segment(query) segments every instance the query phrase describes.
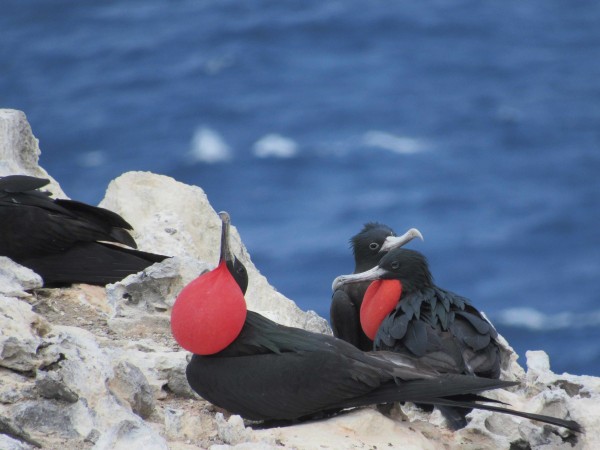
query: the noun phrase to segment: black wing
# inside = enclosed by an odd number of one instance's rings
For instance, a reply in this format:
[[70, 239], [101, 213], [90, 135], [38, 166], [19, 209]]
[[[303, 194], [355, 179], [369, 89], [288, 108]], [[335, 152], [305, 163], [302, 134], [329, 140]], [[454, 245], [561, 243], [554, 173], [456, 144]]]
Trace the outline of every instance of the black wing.
[[347, 342], [364, 351], [368, 351], [373, 350], [373, 341], [367, 337], [362, 329], [360, 322], [360, 310], [365, 292], [370, 282], [362, 283], [348, 284], [335, 291], [332, 297], [332, 302], [330, 308], [330, 320], [334, 336]]
[[498, 378], [500, 371], [500, 356], [495, 329], [465, 298], [438, 288], [431, 288], [403, 297], [396, 308], [382, 323], [378, 331], [375, 342], [375, 350], [389, 350], [417, 357], [443, 373], [462, 373], [494, 378]]
[[2, 233], [0, 237], [0, 253], [16, 260], [23, 257], [61, 252], [80, 242], [106, 241], [124, 244], [136, 248], [135, 242], [128, 232], [132, 227], [119, 215], [111, 211], [72, 200], [52, 199], [47, 192], [34, 190], [48, 183], [48, 180], [18, 175], [0, 178], [0, 225]]
[[249, 310], [243, 330], [235, 342], [223, 351], [211, 356], [194, 355], [187, 369], [187, 378], [192, 388], [205, 399], [232, 412], [253, 420], [291, 420], [348, 407], [362, 406], [381, 402], [426, 399], [477, 392], [487, 389], [510, 386], [515, 383], [464, 376], [442, 377], [413, 358], [387, 352], [362, 352], [350, 344], [333, 337], [279, 325]]
[[128, 231], [132, 226], [116, 213], [72, 200], [52, 199], [48, 193], [37, 189], [47, 184], [48, 180], [19, 175], [0, 178], [0, 254], [32, 269], [43, 277], [45, 284], [67, 284], [78, 282], [102, 285], [119, 280], [132, 273], [136, 273], [155, 262], [163, 260], [166, 256], [136, 251], [98, 242], [110, 242], [136, 247], [135, 242]]
[[291, 420], [309, 418], [347, 408], [394, 401], [409, 401], [462, 409], [478, 408], [507, 413], [542, 421], [580, 431], [579, 425], [573, 421], [509, 410], [498, 406], [481, 404], [485, 402], [500, 403], [478, 395], [481, 391], [512, 386], [519, 383], [487, 378], [453, 374], [439, 374], [423, 364], [420, 359], [386, 351], [362, 352], [350, 344], [333, 337], [279, 325], [254, 312], [249, 311], [242, 333], [227, 349], [212, 356], [194, 355], [186, 371], [188, 381], [193, 389], [205, 399], [232, 412], [253, 420]]
[[27, 191], [34, 191], [48, 184], [50, 180], [46, 179], [22, 175], [11, 175], [0, 178], [0, 196], [3, 191], [7, 193], [19, 193]]

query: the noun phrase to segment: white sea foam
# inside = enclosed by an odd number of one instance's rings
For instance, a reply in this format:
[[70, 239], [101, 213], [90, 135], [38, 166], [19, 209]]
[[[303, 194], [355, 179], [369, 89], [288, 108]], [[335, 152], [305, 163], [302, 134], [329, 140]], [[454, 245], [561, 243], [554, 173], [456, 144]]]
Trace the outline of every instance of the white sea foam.
[[570, 328], [576, 328], [595, 327], [600, 325], [600, 310], [583, 313], [563, 312], [552, 314], [548, 314], [532, 308], [526, 307], [510, 308], [501, 312], [494, 317], [494, 322], [510, 326], [535, 330], [556, 330]]
[[232, 55], [223, 55], [221, 56], [215, 57], [205, 62], [204, 67], [205, 72], [210, 75], [216, 75], [220, 73], [224, 70], [234, 65], [235, 59]]
[[256, 157], [263, 158], [273, 157], [278, 158], [291, 158], [296, 156], [298, 152], [298, 144], [291, 139], [277, 134], [267, 134], [254, 143], [253, 148], [253, 153]]
[[85, 153], [84, 153], [78, 157], [78, 161], [79, 165], [87, 168], [91, 168], [100, 166], [106, 163], [106, 154], [101, 151], [90, 151]]
[[198, 127], [195, 131], [191, 141], [190, 150], [188, 154], [191, 160], [195, 162], [214, 163], [231, 160], [232, 154], [231, 150], [219, 133], [207, 127]]
[[362, 140], [363, 145], [367, 146], [391, 151], [400, 154], [410, 154], [420, 152], [425, 149], [425, 145], [422, 140], [408, 137], [404, 137], [381, 131], [373, 130], [364, 133]]

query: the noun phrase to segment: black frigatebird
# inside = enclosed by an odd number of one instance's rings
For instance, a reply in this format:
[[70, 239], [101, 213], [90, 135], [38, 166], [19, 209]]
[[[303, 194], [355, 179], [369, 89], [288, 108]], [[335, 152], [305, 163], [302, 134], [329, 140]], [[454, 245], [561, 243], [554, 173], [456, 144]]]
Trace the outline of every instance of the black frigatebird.
[[[330, 320], [334, 336], [349, 342], [365, 352], [373, 349], [373, 341], [364, 332], [360, 324], [360, 311], [364, 295], [371, 281], [356, 283], [346, 284], [335, 290], [333, 294], [330, 310]], [[417, 237], [424, 239], [417, 229], [411, 229], [401, 236], [396, 236], [395, 232], [388, 226], [377, 222], [371, 222], [364, 225], [363, 229], [349, 240], [351, 245], [355, 261], [354, 273], [360, 273], [375, 267], [383, 256], [392, 249], [402, 246]]]
[[173, 336], [182, 347], [194, 354], [186, 370], [187, 380], [194, 391], [212, 403], [247, 419], [264, 421], [297, 420], [342, 409], [390, 401], [409, 401], [465, 407], [475, 407], [512, 414], [580, 431], [580, 426], [574, 421], [510, 410], [494, 405], [474, 403], [478, 400], [488, 400], [478, 395], [480, 391], [516, 385], [514, 382], [452, 374], [439, 374], [415, 358], [391, 352], [364, 352], [344, 341], [331, 336], [280, 325], [246, 308], [244, 294], [248, 284], [248, 275], [244, 266], [229, 250], [229, 217], [227, 213], [220, 213], [222, 221], [221, 257], [217, 268], [200, 276], [187, 285], [178, 296], [172, 310], [171, 325]]
[[[374, 341], [374, 350], [387, 350], [418, 358], [441, 373], [458, 373], [498, 379], [500, 375], [501, 356], [496, 331], [491, 323], [465, 298], [435, 286], [425, 256], [414, 250], [395, 248], [386, 254], [374, 268], [361, 273], [341, 276], [335, 279], [332, 287], [334, 291], [353, 283], [371, 283], [365, 293], [360, 312], [360, 324], [366, 336]], [[442, 412], [454, 429], [466, 426], [465, 411], [441, 406]]]
[[[12, 175], [0, 178], [0, 256], [7, 256], [16, 262], [33, 270], [41, 276], [45, 286], [53, 286], [80, 283], [103, 285], [116, 282], [133, 273], [137, 273], [152, 264], [164, 260], [166, 256], [135, 250], [137, 246], [129, 231], [133, 228], [121, 216], [109, 210], [72, 200], [52, 198], [49, 192], [38, 190], [48, 184], [50, 180], [22, 175]], [[118, 244], [126, 245], [134, 248], [125, 248]]]
[[388, 350], [419, 358], [442, 373], [461, 373], [494, 378], [498, 378], [500, 371], [500, 356], [496, 331], [490, 322], [465, 298], [435, 285], [425, 256], [419, 252], [410, 249], [396, 248], [387, 253], [374, 268], [361, 273], [341, 276], [335, 279], [332, 287], [334, 291], [348, 284], [370, 282], [362, 304], [360, 314], [361, 326], [367, 336], [374, 340], [374, 350]]

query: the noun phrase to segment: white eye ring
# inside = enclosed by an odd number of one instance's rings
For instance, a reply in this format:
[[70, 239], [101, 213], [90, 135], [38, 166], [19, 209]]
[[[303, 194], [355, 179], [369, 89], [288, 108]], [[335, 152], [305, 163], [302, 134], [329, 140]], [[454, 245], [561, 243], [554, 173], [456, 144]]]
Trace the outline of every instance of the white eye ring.
[[378, 250], [379, 248], [379, 244], [375, 242], [373, 242], [369, 244], [369, 248], [372, 250]]

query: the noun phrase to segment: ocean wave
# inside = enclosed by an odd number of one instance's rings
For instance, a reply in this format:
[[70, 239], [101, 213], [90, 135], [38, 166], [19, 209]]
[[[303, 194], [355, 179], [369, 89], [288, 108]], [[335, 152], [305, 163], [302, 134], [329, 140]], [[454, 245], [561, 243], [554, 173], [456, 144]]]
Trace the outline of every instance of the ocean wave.
[[362, 140], [363, 145], [367, 146], [391, 151], [398, 154], [411, 154], [420, 152], [425, 149], [425, 145], [422, 140], [408, 137], [398, 136], [390, 133], [374, 130], [364, 133]]
[[494, 322], [503, 325], [540, 331], [545, 330], [557, 330], [571, 328], [577, 328], [596, 327], [600, 325], [600, 310], [585, 313], [563, 312], [552, 314], [548, 314], [532, 308], [524, 307], [518, 308], [510, 308], [502, 311], [494, 317]]
[[83, 167], [88, 168], [93, 168], [98, 167], [104, 165], [107, 161], [107, 156], [105, 152], [97, 150], [99, 151], [91, 151], [84, 153], [78, 157], [78, 164]]
[[253, 148], [253, 154], [259, 158], [265, 158], [272, 157], [285, 159], [286, 158], [291, 158], [296, 156], [298, 152], [298, 144], [292, 139], [273, 133], [264, 136], [254, 143]]
[[231, 150], [219, 133], [207, 127], [198, 127], [195, 131], [191, 140], [190, 149], [188, 153], [189, 159], [194, 162], [214, 163], [228, 161], [232, 159], [232, 154]]

